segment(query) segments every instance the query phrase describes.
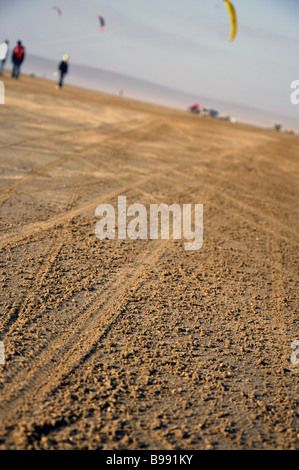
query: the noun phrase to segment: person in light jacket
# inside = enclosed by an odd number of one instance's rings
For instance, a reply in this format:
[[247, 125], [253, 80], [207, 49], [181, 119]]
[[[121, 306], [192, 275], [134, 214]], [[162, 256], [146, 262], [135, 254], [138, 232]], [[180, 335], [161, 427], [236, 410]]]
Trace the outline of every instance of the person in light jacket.
[[0, 76], [2, 76], [6, 60], [7, 60], [8, 50], [8, 46], [9, 42], [8, 40], [4, 40], [0, 45]]

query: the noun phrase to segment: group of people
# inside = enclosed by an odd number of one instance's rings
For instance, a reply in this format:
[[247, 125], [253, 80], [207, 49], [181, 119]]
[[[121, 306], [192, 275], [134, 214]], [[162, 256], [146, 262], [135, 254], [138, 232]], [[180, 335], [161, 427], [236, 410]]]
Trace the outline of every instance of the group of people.
[[[12, 64], [12, 69], [11, 78], [15, 78], [18, 79], [20, 75], [21, 66], [25, 58], [25, 48], [21, 41], [18, 41], [12, 52], [11, 58]], [[62, 89], [65, 76], [68, 72], [68, 62], [69, 58], [68, 55], [64, 55], [61, 61], [58, 66], [58, 72], [59, 78], [57, 87]], [[9, 42], [6, 38], [0, 45], [0, 76], [2, 76], [4, 69], [8, 56], [8, 48]]]
[[[12, 52], [11, 60], [13, 65], [11, 77], [17, 79], [19, 78], [21, 66], [25, 58], [25, 48], [21, 41], [18, 41]], [[8, 46], [9, 42], [6, 38], [0, 45], [0, 75], [4, 74], [3, 73], [4, 67], [7, 60], [8, 54]]]

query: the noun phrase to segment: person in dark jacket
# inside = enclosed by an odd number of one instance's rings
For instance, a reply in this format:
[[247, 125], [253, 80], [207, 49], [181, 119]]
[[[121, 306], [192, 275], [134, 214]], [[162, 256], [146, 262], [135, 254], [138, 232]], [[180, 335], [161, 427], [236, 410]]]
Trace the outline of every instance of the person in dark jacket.
[[14, 78], [18, 79], [20, 74], [20, 69], [23, 62], [25, 58], [25, 48], [20, 40], [19, 42], [18, 40], [17, 44], [13, 50], [11, 59], [12, 59], [13, 66], [12, 73], [11, 77]]
[[65, 76], [68, 72], [68, 59], [69, 59], [68, 55], [64, 55], [62, 60], [59, 64], [58, 68], [59, 74], [59, 78], [58, 87], [61, 88], [63, 87], [64, 78]]

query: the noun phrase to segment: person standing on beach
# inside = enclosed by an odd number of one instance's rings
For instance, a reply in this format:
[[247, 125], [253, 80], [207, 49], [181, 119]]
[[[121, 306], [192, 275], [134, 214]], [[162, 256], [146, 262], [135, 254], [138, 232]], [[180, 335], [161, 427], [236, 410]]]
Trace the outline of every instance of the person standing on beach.
[[2, 76], [4, 68], [8, 53], [8, 46], [9, 42], [8, 40], [4, 40], [0, 45], [0, 76]]
[[64, 78], [65, 76], [68, 72], [68, 59], [69, 59], [68, 55], [64, 55], [62, 60], [59, 64], [58, 68], [59, 74], [59, 81], [57, 87], [58, 88], [62, 88], [63, 86]]
[[25, 58], [25, 49], [21, 41], [18, 41], [17, 44], [13, 50], [12, 55], [12, 60], [13, 66], [12, 73], [11, 77], [14, 78], [18, 79], [20, 74], [20, 69], [23, 62]]

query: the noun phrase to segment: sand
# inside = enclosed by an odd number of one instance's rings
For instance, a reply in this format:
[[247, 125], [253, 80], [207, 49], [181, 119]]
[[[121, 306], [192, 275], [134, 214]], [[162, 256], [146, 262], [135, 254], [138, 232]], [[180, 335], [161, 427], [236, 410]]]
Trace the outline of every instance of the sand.
[[[117, 450], [122, 449], [188, 450], [219, 449], [298, 449], [298, 365], [291, 362], [292, 342], [298, 338], [297, 288], [298, 274], [298, 159], [299, 137], [239, 124], [234, 124], [68, 86], [57, 91], [53, 83], [22, 75], [18, 83], [5, 75], [6, 105], [0, 106], [1, 302], [0, 340], [5, 344], [5, 365], [0, 366], [0, 450], [63, 449]], [[102, 203], [116, 204], [118, 195], [126, 196], [129, 203], [204, 204], [204, 243], [199, 251], [185, 251], [182, 240], [98, 240], [95, 235], [95, 208]]]

